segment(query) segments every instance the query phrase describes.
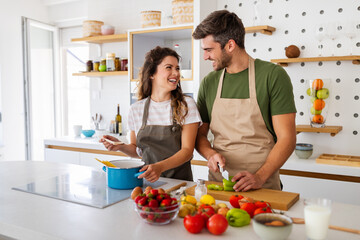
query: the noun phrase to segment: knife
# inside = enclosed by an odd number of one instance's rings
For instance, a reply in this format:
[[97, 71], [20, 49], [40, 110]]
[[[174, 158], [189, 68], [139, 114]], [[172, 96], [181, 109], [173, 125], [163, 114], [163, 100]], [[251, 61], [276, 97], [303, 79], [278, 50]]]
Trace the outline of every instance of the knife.
[[223, 168], [219, 166], [219, 168], [223, 178], [227, 180], [229, 180], [229, 175], [228, 171], [223, 169]]

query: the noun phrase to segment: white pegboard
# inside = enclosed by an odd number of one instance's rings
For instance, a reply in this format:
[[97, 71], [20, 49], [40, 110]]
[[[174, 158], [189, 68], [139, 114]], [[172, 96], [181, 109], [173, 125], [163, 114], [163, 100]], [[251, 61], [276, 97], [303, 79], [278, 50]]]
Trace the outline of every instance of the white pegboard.
[[[326, 0], [313, 1], [309, 0], [259, 0], [253, 1], [243, 0], [239, 1], [229, 0], [218, 0], [217, 9], [226, 9], [237, 14], [242, 20], [245, 26], [268, 25], [275, 27], [276, 31], [270, 36], [258, 33], [254, 34], [246, 34], [245, 45], [247, 52], [253, 57], [269, 61], [273, 59], [285, 58], [285, 48], [292, 44], [298, 46], [301, 50], [301, 57], [318, 57], [318, 42], [315, 32], [316, 24], [335, 22], [345, 23], [351, 20], [360, 24], [360, 2], [349, 0], [342, 1]], [[329, 110], [326, 122], [327, 125], [338, 125], [343, 126], [343, 130], [333, 138], [330, 134], [304, 133], [297, 135], [297, 142], [306, 142], [314, 145], [314, 156], [324, 153], [360, 155], [360, 136], [360, 65], [355, 65], [348, 61], [335, 62], [310, 62], [289, 64], [285, 69], [291, 78], [294, 89], [294, 95], [297, 109], [296, 124], [309, 124], [309, 116], [307, 107], [306, 80], [320, 78], [332, 78], [332, 88], [330, 94]], [[322, 43], [323, 47], [322, 56], [331, 56], [334, 48], [334, 56], [341, 56], [350, 55], [351, 45], [354, 55], [360, 55], [360, 30], [352, 41], [343, 34], [334, 40], [324, 39]], [[260, 18], [259, 22], [254, 22], [255, 4], [261, 4], [263, 10], [259, 10]]]

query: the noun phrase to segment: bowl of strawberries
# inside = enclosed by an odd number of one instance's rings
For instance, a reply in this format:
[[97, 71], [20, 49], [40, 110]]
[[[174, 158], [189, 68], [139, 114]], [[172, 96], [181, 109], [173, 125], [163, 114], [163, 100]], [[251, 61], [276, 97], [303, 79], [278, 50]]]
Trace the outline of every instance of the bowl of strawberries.
[[161, 225], [168, 224], [176, 218], [179, 211], [179, 204], [177, 198], [173, 198], [170, 193], [166, 193], [161, 189], [148, 189], [150, 190], [145, 189], [145, 192], [138, 194], [134, 199], [134, 206], [135, 210], [138, 214], [139, 217], [149, 224], [157, 225]]

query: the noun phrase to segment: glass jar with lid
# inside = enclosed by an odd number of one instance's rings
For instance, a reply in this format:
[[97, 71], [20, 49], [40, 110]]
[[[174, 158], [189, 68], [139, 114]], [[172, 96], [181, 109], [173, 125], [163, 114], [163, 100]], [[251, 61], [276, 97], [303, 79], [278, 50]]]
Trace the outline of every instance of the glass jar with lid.
[[104, 59], [101, 59], [99, 69], [100, 72], [106, 72], [106, 59], [102, 58]]
[[201, 179], [198, 179], [197, 182], [197, 186], [195, 188], [195, 197], [197, 201], [201, 201], [200, 200], [202, 196], [207, 194], [207, 189], [205, 184], [205, 180]]
[[115, 71], [115, 53], [107, 53], [106, 56], [106, 70], [109, 71]]

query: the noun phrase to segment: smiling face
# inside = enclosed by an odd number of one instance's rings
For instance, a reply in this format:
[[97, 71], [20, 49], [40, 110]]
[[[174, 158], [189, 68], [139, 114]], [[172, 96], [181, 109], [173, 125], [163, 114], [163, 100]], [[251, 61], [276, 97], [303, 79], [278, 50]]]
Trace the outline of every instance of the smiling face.
[[212, 65], [214, 70], [220, 70], [226, 67], [228, 67], [231, 61], [231, 56], [226, 52], [225, 48], [223, 49], [221, 48], [221, 44], [217, 42], [215, 42], [213, 36], [209, 35], [202, 39], [201, 40], [201, 46], [204, 51], [204, 60], [208, 60], [212, 61]]
[[177, 88], [177, 86], [180, 80], [180, 70], [178, 61], [175, 57], [171, 56], [166, 56], [162, 61], [157, 67], [155, 74], [152, 77], [152, 86], [154, 91], [165, 91], [169, 93]]

